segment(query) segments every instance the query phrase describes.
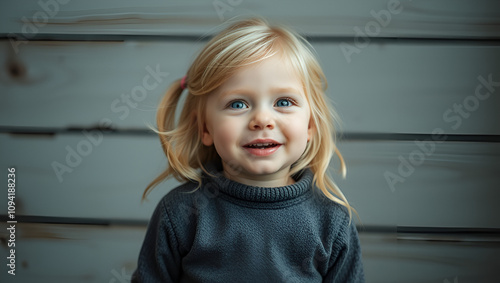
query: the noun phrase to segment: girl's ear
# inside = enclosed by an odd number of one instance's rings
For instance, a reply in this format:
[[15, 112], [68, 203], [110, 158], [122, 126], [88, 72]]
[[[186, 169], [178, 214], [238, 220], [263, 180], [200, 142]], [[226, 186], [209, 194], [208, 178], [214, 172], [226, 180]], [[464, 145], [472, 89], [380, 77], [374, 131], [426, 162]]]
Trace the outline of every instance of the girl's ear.
[[207, 123], [203, 123], [202, 139], [202, 143], [206, 146], [210, 146], [213, 145], [213, 139], [211, 134], [208, 130], [206, 124]]
[[310, 119], [308, 127], [308, 131], [307, 140], [309, 142], [313, 136], [313, 135], [315, 132], [315, 127], [313, 121], [313, 119]]
[[207, 146], [211, 146], [213, 144], [213, 140], [212, 136], [208, 130], [207, 126], [206, 121], [199, 121], [201, 120], [197, 112], [193, 110], [192, 112], [192, 116], [194, 120], [195, 121], [193, 122], [198, 124], [199, 134], [201, 138], [201, 142], [205, 145]]

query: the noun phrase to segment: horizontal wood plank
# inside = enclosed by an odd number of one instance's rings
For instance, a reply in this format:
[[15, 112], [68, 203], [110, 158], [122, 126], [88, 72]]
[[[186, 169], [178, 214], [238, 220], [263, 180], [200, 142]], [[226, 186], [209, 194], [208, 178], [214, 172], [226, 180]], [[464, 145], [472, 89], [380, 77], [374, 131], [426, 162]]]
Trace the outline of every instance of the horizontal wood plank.
[[[48, 282], [52, 283], [65, 282], [129, 282], [132, 273], [136, 267], [138, 255], [145, 233], [146, 226], [112, 226], [17, 223], [16, 228], [16, 276], [7, 275], [7, 264], [1, 266], [0, 281], [5, 282]], [[500, 251], [500, 244], [496, 241], [470, 243], [467, 236], [458, 236], [455, 241], [428, 241], [410, 240], [397, 234], [385, 233], [367, 233], [359, 232], [360, 237], [366, 281], [377, 283], [407, 282], [411, 283], [434, 282], [455, 282], [456, 277], [459, 283], [478, 282], [496, 282], [496, 267], [500, 263], [497, 255]], [[8, 254], [9, 250], [6, 245], [8, 235], [5, 223], [0, 223], [0, 237], [3, 243], [0, 248], [3, 254]]]
[[61, 38], [61, 34], [151, 35], [190, 35], [213, 34], [217, 26], [234, 17], [263, 16], [277, 22], [287, 24], [308, 35], [338, 36], [357, 36], [362, 32], [374, 37], [462, 38], [500, 38], [500, 6], [498, 1], [491, 0], [473, 1], [467, 0], [455, 1], [451, 0], [439, 1], [390, 1], [384, 0], [344, 1], [319, 1], [313, 2], [295, 1], [224, 1], [159, 1], [153, 0], [143, 1], [139, 4], [134, 1], [120, 1], [119, 5], [111, 1], [63, 1], [48, 0], [40, 1], [5, 2], [1, 4], [0, 15], [0, 34], [30, 39], [42, 34], [49, 34]]
[[[15, 249], [16, 261], [16, 276], [6, 274], [9, 268], [6, 264], [2, 264], [0, 278], [2, 282], [45, 282], [50, 283], [61, 282], [116, 282], [130, 282], [130, 277], [135, 269], [140, 249], [145, 233], [145, 227], [76, 225], [44, 224], [33, 224], [17, 223], [16, 228], [16, 243]], [[0, 249], [3, 255], [8, 255], [10, 250], [4, 242], [7, 238], [5, 223], [2, 223], [0, 236], [3, 244]]]
[[[499, 87], [500, 81], [500, 46], [479, 45], [425, 44], [375, 43], [351, 55], [349, 63], [337, 43], [327, 42], [318, 42], [314, 45], [329, 82], [328, 96], [333, 100], [343, 122], [343, 131], [350, 133], [418, 133], [429, 134], [439, 128], [449, 134], [500, 135], [499, 113], [500, 103]], [[147, 129], [146, 124], [155, 124], [155, 115], [157, 104], [171, 82], [183, 76], [194, 56], [203, 43], [199, 42], [194, 45], [190, 41], [165, 42], [35, 42], [21, 46], [19, 54], [13, 54], [8, 41], [0, 43], [0, 65], [6, 69], [0, 73], [0, 127], [92, 127], [108, 121], [119, 129]]]
[[397, 142], [383, 141], [374, 142], [360, 141], [340, 143], [339, 147], [345, 156], [348, 170], [346, 180], [337, 178], [338, 185], [342, 188], [348, 199], [360, 214], [362, 222], [368, 225], [391, 225], [398, 226], [500, 228], [500, 221], [495, 202], [500, 196], [500, 181], [497, 168], [500, 164], [500, 144], [490, 143], [442, 142], [429, 140], [424, 142], [406, 141]]
[[[160, 198], [179, 183], [171, 180], [151, 193], [148, 201], [141, 202], [142, 193], [146, 187], [162, 170], [167, 164], [158, 139], [150, 136], [142, 137], [99, 136], [99, 132], [93, 132], [86, 135], [82, 133], [70, 136], [41, 137], [0, 135], [1, 145], [0, 151], [2, 168], [16, 167], [16, 215], [25, 215], [109, 219], [148, 220]], [[0, 208], [2, 212], [7, 212], [7, 202], [1, 202]], [[7, 183], [7, 174], [1, 177]]]
[[407, 282], [431, 283], [436, 282], [440, 283], [487, 282], [492, 283], [497, 281], [497, 267], [500, 262], [497, 255], [500, 250], [498, 239], [494, 242], [468, 242], [469, 236], [455, 236], [455, 241], [430, 241], [408, 240], [398, 234], [360, 233], [360, 238], [365, 272], [366, 282], [392, 283]]
[[[358, 210], [363, 225], [392, 226], [500, 228], [499, 208], [496, 203], [500, 196], [498, 170], [500, 163], [500, 144], [492, 143], [436, 142], [423, 146], [410, 141], [388, 142], [351, 141], [341, 142], [339, 146], [345, 157], [348, 167], [347, 180], [341, 180], [337, 175], [336, 180], [353, 206]], [[0, 168], [17, 167], [17, 215], [89, 218], [112, 220], [148, 220], [159, 198], [179, 183], [172, 180], [157, 187], [149, 197], [150, 201], [141, 204], [140, 197], [145, 187], [167, 164], [156, 136], [135, 136], [103, 135], [99, 143], [98, 135], [81, 134], [71, 135], [57, 135], [52, 138], [44, 137], [0, 135], [0, 156]], [[0, 202], [0, 211], [7, 211], [6, 202]]]

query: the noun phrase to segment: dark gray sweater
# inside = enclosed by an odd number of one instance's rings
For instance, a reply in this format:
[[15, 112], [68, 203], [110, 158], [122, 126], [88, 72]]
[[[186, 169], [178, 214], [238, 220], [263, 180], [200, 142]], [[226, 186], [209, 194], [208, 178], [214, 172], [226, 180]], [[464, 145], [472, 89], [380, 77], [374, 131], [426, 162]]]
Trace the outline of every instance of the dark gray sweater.
[[223, 177], [220, 166], [211, 165], [207, 169], [217, 177], [210, 177], [204, 174], [201, 188], [193, 192], [196, 187], [196, 183], [187, 183], [176, 188], [167, 194], [159, 203], [150, 221], [139, 257], [137, 268], [132, 277], [133, 282], [364, 282], [364, 278], [360, 247], [357, 231], [353, 224], [349, 225], [349, 219], [346, 209], [323, 196], [318, 189], [312, 189], [313, 173], [308, 169], [295, 176], [296, 183], [288, 186], [271, 188], [253, 187], [232, 181]]

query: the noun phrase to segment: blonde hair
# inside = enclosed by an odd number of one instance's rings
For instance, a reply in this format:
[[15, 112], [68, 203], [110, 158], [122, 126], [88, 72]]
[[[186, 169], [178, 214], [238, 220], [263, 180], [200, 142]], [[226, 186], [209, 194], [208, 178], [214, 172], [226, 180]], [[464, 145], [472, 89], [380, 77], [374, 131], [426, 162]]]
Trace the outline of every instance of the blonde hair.
[[340, 172], [344, 178], [346, 171], [345, 162], [335, 143], [335, 127], [336, 115], [325, 94], [327, 87], [326, 77], [312, 52], [313, 48], [303, 37], [284, 27], [278, 26], [270, 26], [266, 20], [259, 18], [250, 18], [232, 24], [209, 41], [194, 60], [187, 73], [187, 97], [177, 125], [175, 125], [175, 110], [183, 90], [180, 79], [172, 83], [160, 103], [157, 115], [158, 130], [152, 129], [159, 134], [163, 150], [168, 159], [168, 167], [148, 185], [143, 194], [144, 200], [150, 190], [168, 177], [173, 176], [179, 181], [194, 181], [201, 185], [201, 170], [206, 171], [203, 165], [211, 161], [220, 159], [213, 145], [209, 147], [203, 145], [201, 141], [205, 113], [206, 97], [220, 86], [242, 67], [261, 61], [278, 53], [289, 62], [303, 80], [303, 85], [311, 110], [311, 117], [315, 130], [311, 139], [301, 157], [291, 167], [290, 176], [309, 166], [314, 175], [313, 182], [326, 197], [346, 207], [351, 218], [353, 209], [341, 191], [329, 175], [328, 168], [333, 155], [337, 155], [340, 161]]

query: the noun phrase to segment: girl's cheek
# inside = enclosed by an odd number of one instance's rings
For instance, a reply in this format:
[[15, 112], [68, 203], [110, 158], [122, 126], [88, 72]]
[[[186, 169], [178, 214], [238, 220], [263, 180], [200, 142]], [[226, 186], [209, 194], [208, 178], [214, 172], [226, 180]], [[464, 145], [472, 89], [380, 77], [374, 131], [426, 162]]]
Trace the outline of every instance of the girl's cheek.
[[227, 143], [233, 140], [235, 140], [242, 125], [237, 123], [238, 122], [229, 120], [221, 121], [217, 121], [219, 122], [214, 124], [215, 131], [217, 136], [216, 137], [220, 142]]
[[281, 118], [276, 121], [278, 125], [286, 127], [290, 127], [290, 125], [294, 125], [295, 128], [301, 127], [305, 125], [307, 128], [307, 126], [309, 122], [309, 117], [303, 113], [297, 113], [294, 115], [290, 115], [282, 116]]

